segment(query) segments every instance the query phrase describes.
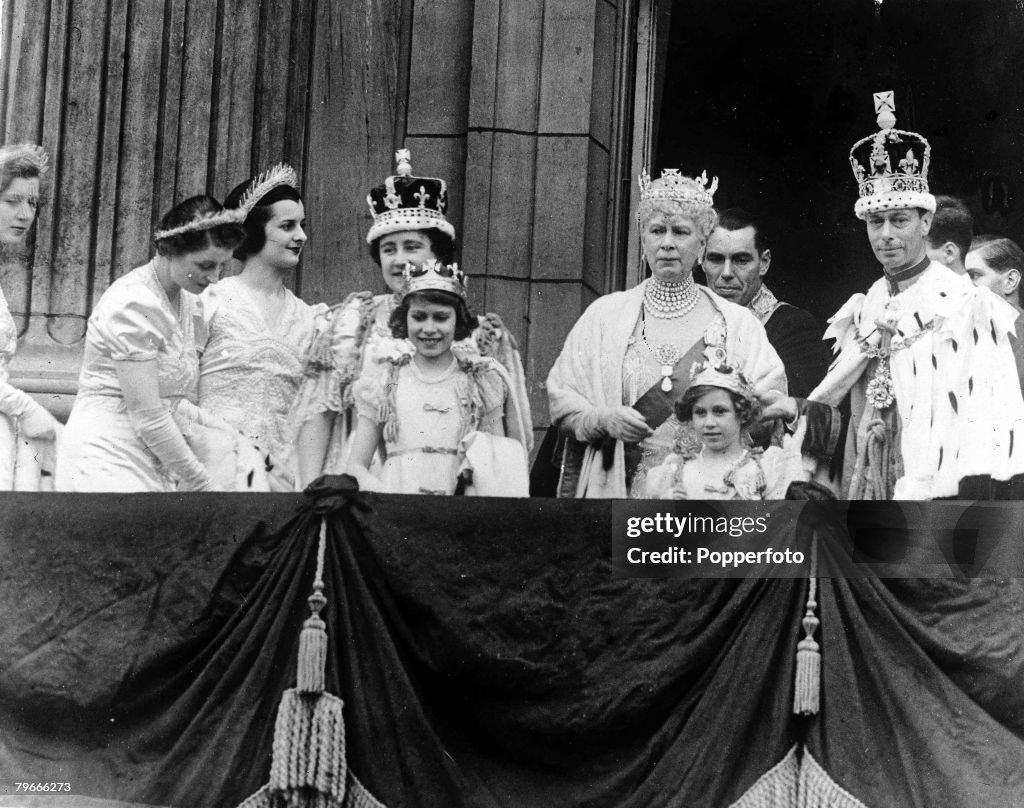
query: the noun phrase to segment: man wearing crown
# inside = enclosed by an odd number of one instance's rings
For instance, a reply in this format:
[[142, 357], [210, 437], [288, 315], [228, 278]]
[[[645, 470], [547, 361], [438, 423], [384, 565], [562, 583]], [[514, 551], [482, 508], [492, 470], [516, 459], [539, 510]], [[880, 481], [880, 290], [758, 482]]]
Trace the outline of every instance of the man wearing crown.
[[824, 338], [835, 340], [836, 358], [827, 376], [805, 401], [768, 395], [765, 415], [780, 415], [794, 423], [800, 412], [810, 421], [808, 453], [827, 457], [840, 435], [835, 413], [821, 405], [837, 405], [849, 394], [851, 415], [841, 471], [834, 463], [828, 477], [842, 499], [992, 498], [1013, 491], [1006, 483], [1024, 472], [1024, 411], [1008, 335], [1012, 332], [1015, 313], [987, 292], [927, 257], [927, 237], [936, 205], [926, 180], [931, 146], [917, 133], [894, 129], [891, 92], [875, 96], [881, 131], [854, 144], [850, 158], [860, 191], [854, 214], [866, 222], [867, 236], [884, 274], [865, 294], [854, 295], [831, 319]]

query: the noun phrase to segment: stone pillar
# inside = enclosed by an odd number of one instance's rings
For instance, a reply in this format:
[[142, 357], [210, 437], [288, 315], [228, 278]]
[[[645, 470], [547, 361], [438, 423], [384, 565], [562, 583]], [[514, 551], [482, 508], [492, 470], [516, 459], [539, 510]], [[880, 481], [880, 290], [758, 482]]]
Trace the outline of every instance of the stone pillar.
[[524, 358], [536, 426], [548, 424], [544, 380], [572, 324], [590, 301], [621, 283], [623, 199], [628, 207], [628, 111], [633, 79], [624, 68], [632, 55], [636, 3], [622, 0], [439, 0], [416, 5], [412, 34], [406, 142], [413, 150], [415, 171], [443, 176], [451, 183], [463, 265], [470, 275], [470, 297], [476, 309], [498, 312], [519, 341]]

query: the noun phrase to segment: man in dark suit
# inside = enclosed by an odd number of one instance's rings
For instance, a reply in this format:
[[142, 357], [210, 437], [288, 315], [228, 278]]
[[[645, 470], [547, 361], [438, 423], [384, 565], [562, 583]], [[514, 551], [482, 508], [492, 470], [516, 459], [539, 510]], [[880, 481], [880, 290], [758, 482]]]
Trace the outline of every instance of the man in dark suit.
[[948, 267], [957, 274], [966, 274], [965, 259], [970, 249], [973, 236], [973, 218], [965, 203], [961, 200], [950, 196], [936, 195], [936, 210], [926, 240], [928, 257]]
[[791, 396], [806, 397], [824, 376], [828, 365], [827, 351], [822, 340], [823, 329], [809, 312], [778, 300], [764, 284], [763, 279], [771, 264], [771, 252], [763, 223], [750, 213], [737, 208], [720, 211], [718, 225], [709, 239], [703, 267], [711, 289], [726, 299], [749, 308], [764, 326], [770, 342], [785, 366]]

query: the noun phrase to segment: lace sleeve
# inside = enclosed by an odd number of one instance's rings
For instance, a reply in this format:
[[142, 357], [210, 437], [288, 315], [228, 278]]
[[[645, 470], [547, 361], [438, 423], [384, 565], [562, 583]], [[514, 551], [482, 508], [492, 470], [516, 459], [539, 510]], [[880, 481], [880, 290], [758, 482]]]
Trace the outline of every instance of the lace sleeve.
[[489, 313], [479, 319], [479, 326], [473, 334], [481, 355], [493, 358], [505, 369], [508, 379], [509, 408], [515, 410], [514, 417], [527, 427], [521, 440], [529, 453], [533, 448], [532, 418], [523, 363], [515, 338], [497, 314]]
[[305, 361], [304, 376], [293, 409], [296, 428], [317, 413], [345, 411], [352, 403], [352, 383], [359, 377], [368, 323], [372, 316], [371, 296], [367, 291], [351, 295], [342, 303], [324, 311], [318, 312]]
[[494, 435], [506, 436], [507, 428], [505, 422], [505, 405], [508, 395], [508, 388], [505, 381], [494, 371], [484, 374], [481, 383], [483, 390], [483, 411], [480, 423], [480, 430]]
[[471, 411], [466, 413], [468, 422], [476, 425], [476, 429], [490, 434], [515, 438], [527, 446], [525, 432], [530, 428], [522, 423], [518, 413], [514, 408], [510, 408], [510, 386], [507, 371], [493, 359], [481, 358], [471, 362], [463, 362], [462, 367], [469, 379], [470, 390], [466, 400]]
[[384, 372], [366, 375], [356, 380], [352, 385], [352, 397], [356, 413], [380, 423], [382, 410], [386, 402], [388, 381], [392, 375], [391, 368]]

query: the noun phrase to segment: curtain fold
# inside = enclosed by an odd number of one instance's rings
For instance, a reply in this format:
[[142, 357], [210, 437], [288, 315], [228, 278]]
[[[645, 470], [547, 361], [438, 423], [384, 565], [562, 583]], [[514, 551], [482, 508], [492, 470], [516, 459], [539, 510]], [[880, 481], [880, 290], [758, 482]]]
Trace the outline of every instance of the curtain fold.
[[1002, 808], [1024, 805], [1024, 581], [983, 579], [825, 579], [820, 589], [823, 640], [822, 709], [808, 736], [807, 750], [822, 771], [867, 806], [988, 806]]
[[[781, 579], [668, 580], [611, 578], [611, 503], [367, 495], [368, 511], [342, 507], [329, 514], [324, 572], [328, 645], [326, 691], [344, 700], [347, 769], [385, 806], [433, 805], [514, 808], [530, 806], [819, 806], [844, 793], [850, 806], [1019, 805], [1024, 791], [1024, 594], [1020, 581], [819, 580], [822, 713], [809, 718], [792, 716], [795, 655], [807, 591], [806, 581]], [[67, 782], [88, 798], [170, 806], [236, 806], [268, 781], [275, 719], [283, 691], [294, 685], [298, 639], [314, 574], [319, 513], [302, 495], [11, 495], [0, 503], [0, 744], [0, 778]]]

